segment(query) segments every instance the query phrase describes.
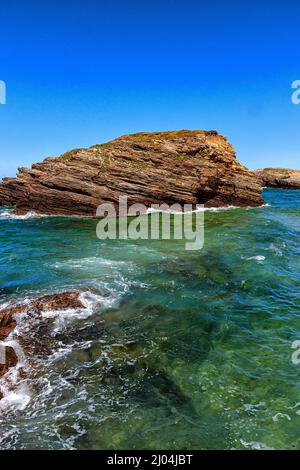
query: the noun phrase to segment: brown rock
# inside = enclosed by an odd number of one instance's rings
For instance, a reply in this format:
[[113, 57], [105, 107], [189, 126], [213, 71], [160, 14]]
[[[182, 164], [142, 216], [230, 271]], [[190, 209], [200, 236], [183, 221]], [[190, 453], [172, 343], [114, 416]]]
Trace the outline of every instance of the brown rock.
[[1, 364], [0, 362], [0, 377], [2, 377], [11, 367], [15, 367], [16, 366], [18, 362], [18, 358], [15, 351], [12, 347], [8, 346], [6, 346], [5, 349], [5, 357], [6, 355], [5, 362], [6, 360], [5, 364]]
[[[28, 314], [32, 313], [39, 314], [46, 311], [53, 310], [61, 310], [81, 308], [85, 308], [80, 299], [80, 292], [74, 291], [70, 292], [66, 292], [58, 294], [47, 295], [28, 303], [18, 304], [0, 310], [0, 341], [6, 339], [16, 326], [16, 316], [22, 314]], [[17, 364], [18, 360], [17, 356], [13, 348], [6, 346], [6, 364], [0, 364], [0, 378], [12, 367], [13, 367]]]
[[50, 310], [61, 310], [70, 309], [85, 308], [81, 301], [79, 297], [81, 293], [74, 291], [76, 292], [71, 292], [66, 292], [58, 294], [52, 295], [47, 295], [40, 298], [34, 301], [30, 304], [32, 308], [40, 312], [44, 312]]
[[267, 168], [263, 169], [255, 170], [255, 173], [260, 179], [263, 186], [274, 188], [287, 189], [300, 189], [300, 170], [294, 170], [279, 168]]
[[148, 207], [152, 204], [175, 203], [205, 204], [206, 208], [232, 205], [241, 206], [258, 206], [263, 204], [260, 183], [256, 176], [237, 161], [233, 147], [227, 142], [226, 138], [214, 131], [184, 131], [144, 133], [123, 136], [108, 143], [91, 147], [87, 149], [76, 149], [56, 158], [47, 158], [42, 163], [34, 164], [31, 169], [20, 168], [17, 178], [7, 179], [0, 184], [0, 205], [15, 205], [17, 214], [23, 214], [29, 211], [46, 214], [55, 214], [95, 216], [97, 207], [104, 202], [118, 203], [119, 196], [123, 195], [128, 197], [128, 204], [143, 203]]

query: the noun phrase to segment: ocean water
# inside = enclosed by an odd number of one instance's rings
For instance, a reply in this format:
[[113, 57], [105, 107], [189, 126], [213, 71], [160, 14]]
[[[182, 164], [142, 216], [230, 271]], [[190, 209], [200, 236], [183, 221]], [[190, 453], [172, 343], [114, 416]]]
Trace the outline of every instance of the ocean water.
[[300, 338], [299, 288], [300, 284], [300, 191], [266, 190], [264, 194], [268, 206], [254, 209], [236, 209], [205, 213], [205, 245], [201, 251], [185, 251], [183, 241], [100, 241], [95, 237], [96, 221], [91, 219], [56, 217], [35, 218], [32, 214], [24, 218], [15, 218], [3, 209], [0, 214], [0, 305], [71, 289], [80, 289], [88, 309], [84, 311], [67, 311], [54, 318], [46, 331], [39, 318], [23, 318], [19, 320], [14, 340], [19, 348], [20, 366], [26, 370], [24, 375], [15, 370], [0, 384], [6, 392], [0, 403], [0, 449], [300, 449], [300, 366], [292, 362], [292, 343]]

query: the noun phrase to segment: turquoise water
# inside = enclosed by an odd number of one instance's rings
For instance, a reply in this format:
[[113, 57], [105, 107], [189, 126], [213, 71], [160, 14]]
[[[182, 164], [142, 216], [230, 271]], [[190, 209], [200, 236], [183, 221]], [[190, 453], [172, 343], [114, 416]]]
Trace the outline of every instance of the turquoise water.
[[18, 381], [15, 400], [0, 406], [0, 448], [51, 449], [262, 449], [300, 449], [300, 366], [292, 363], [292, 342], [300, 339], [299, 300], [300, 270], [299, 249], [300, 213], [300, 191], [266, 190], [264, 196], [270, 206], [256, 209], [237, 209], [205, 213], [205, 245], [202, 251], [185, 251], [183, 241], [99, 241], [95, 236], [96, 221], [76, 218], [43, 218], [19, 220], [0, 214], [0, 304], [76, 288], [94, 293], [88, 316], [76, 311], [56, 318], [46, 335], [36, 317], [19, 325], [19, 332], [26, 337], [26, 376]]

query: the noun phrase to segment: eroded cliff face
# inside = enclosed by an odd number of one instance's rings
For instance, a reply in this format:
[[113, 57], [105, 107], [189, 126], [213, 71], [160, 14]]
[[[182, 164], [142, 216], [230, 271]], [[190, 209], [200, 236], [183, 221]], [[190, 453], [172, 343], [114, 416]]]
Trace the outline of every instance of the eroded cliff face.
[[263, 169], [255, 170], [255, 174], [260, 178], [262, 186], [269, 187], [284, 189], [300, 189], [300, 170], [294, 170], [279, 168], [267, 168]]
[[236, 160], [234, 149], [223, 136], [214, 131], [185, 131], [142, 133], [123, 136], [105, 144], [93, 146], [87, 149], [76, 149], [56, 158], [47, 158], [41, 163], [34, 164], [31, 169], [20, 168], [16, 178], [4, 180], [0, 187], [0, 205], [16, 205], [16, 213], [21, 214], [31, 211], [44, 214], [57, 214], [95, 216], [97, 207], [104, 202], [111, 202], [117, 204], [121, 195], [128, 197], [128, 204], [141, 203], [146, 205], [166, 203], [178, 203], [203, 204], [207, 207], [233, 206], [259, 206], [264, 202], [261, 196], [261, 188], [259, 179]]

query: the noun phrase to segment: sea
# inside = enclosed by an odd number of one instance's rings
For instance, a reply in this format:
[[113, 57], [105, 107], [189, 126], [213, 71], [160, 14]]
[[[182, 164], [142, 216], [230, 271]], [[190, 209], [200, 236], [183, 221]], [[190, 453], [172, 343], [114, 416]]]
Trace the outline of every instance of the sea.
[[0, 449], [262, 449], [300, 449], [300, 365], [297, 354], [300, 342], [300, 245], [300, 191], [266, 189], [263, 194], [267, 205], [257, 208], [235, 208], [205, 211], [205, 240], [202, 250], [187, 251], [184, 240], [99, 240], [96, 235], [97, 220], [77, 217], [40, 217], [33, 213], [15, 217], [9, 207], [0, 209], [0, 307], [37, 298], [43, 295], [79, 289], [85, 309], [45, 313], [50, 320], [48, 330], [43, 329], [44, 319], [36, 316], [19, 315], [16, 329], [10, 341], [17, 351], [19, 362], [0, 382], [0, 388], [4, 396], [0, 402]]

